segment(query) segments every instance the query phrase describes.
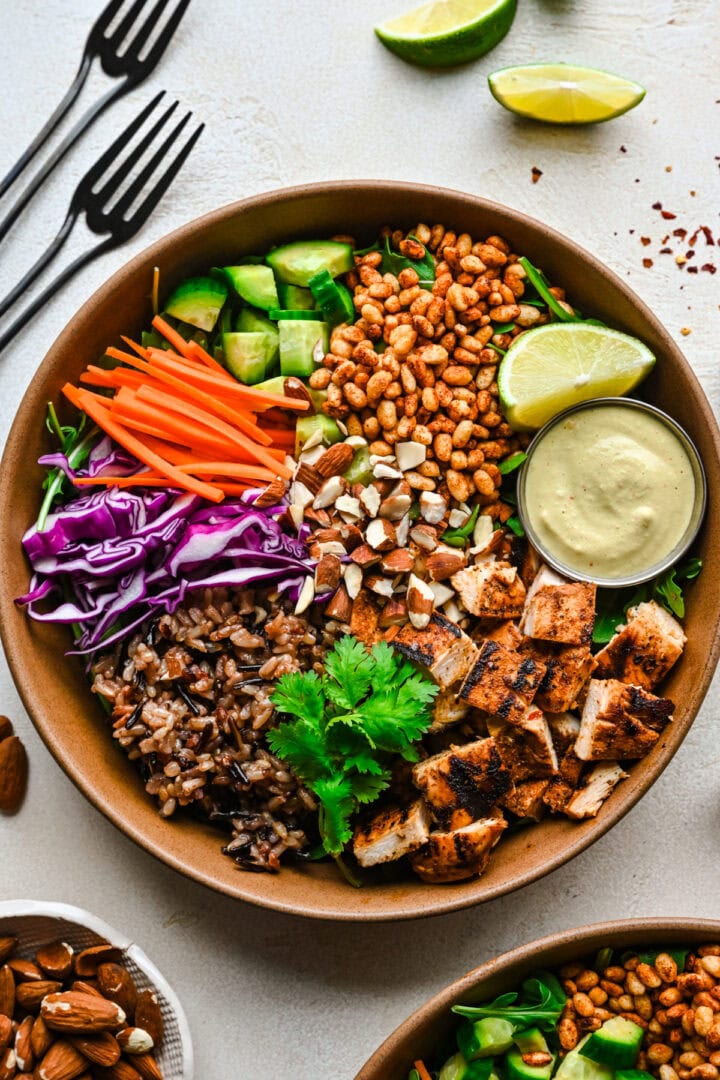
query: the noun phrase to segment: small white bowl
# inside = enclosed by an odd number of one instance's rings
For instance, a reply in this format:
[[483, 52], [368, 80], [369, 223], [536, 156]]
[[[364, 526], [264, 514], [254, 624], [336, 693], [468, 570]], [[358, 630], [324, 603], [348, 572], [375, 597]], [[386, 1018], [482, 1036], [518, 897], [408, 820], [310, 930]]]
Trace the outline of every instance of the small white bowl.
[[18, 955], [31, 959], [39, 946], [55, 940], [64, 940], [78, 951], [106, 941], [123, 950], [123, 962], [139, 989], [152, 989], [156, 991], [164, 1022], [164, 1036], [162, 1044], [154, 1054], [166, 1080], [192, 1080], [194, 1072], [193, 1049], [188, 1022], [179, 1000], [161, 973], [138, 946], [94, 915], [77, 907], [60, 903], [26, 900], [0, 901], [0, 934], [18, 938]]

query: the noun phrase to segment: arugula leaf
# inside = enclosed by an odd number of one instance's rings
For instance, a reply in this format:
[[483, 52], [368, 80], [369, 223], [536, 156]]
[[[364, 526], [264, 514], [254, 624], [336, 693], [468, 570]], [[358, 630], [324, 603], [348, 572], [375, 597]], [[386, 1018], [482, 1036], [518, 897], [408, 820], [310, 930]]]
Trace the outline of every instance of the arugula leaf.
[[464, 547], [469, 537], [471, 536], [478, 518], [480, 508], [478, 504], [473, 510], [467, 521], [461, 526], [455, 529], [446, 530], [442, 535], [441, 540], [446, 544], [457, 547]]
[[549, 283], [543, 272], [533, 264], [523, 255], [519, 260], [525, 271], [529, 281], [540, 297], [547, 305], [558, 320], [564, 322], [576, 322], [581, 321], [577, 316], [566, 311], [550, 291]]
[[525, 461], [527, 457], [527, 452], [519, 451], [502, 460], [498, 466], [498, 470], [503, 476], [511, 473], [520, 467]]
[[521, 538], [525, 537], [526, 534], [519, 515], [512, 515], [504, 524], [517, 536]]
[[655, 599], [680, 618], [684, 617], [685, 611], [684, 598], [679, 582], [695, 579], [702, 569], [702, 560], [695, 558], [691, 558], [684, 563], [673, 567], [655, 580], [653, 591]]
[[511, 332], [516, 327], [516, 323], [511, 321], [511, 322], [502, 323], [498, 323], [493, 325], [493, 330], [494, 334], [502, 334]]
[[522, 994], [508, 993], [501, 995], [488, 1004], [479, 1006], [453, 1006], [453, 1012], [472, 1019], [487, 1017], [506, 1019], [520, 1028], [531, 1027], [538, 1027], [542, 1030], [553, 1031], [558, 1023], [565, 1004], [566, 998], [556, 978], [547, 972], [541, 972], [535, 977], [529, 978], [522, 983]]
[[342, 637], [325, 659], [325, 674], [321, 679], [313, 672], [287, 674], [280, 679], [271, 699], [278, 712], [294, 717], [270, 730], [267, 737], [272, 752], [288, 763], [319, 801], [319, 830], [325, 852], [333, 857], [350, 883], [358, 884], [340, 858], [353, 833], [349, 822], [359, 806], [375, 801], [389, 785], [392, 756], [399, 754], [411, 762], [418, 756], [412, 744], [426, 732], [431, 722], [431, 705], [439, 687], [383, 641], [368, 652], [357, 639], [349, 635]]
[[[79, 469], [87, 459], [99, 430], [93, 426], [89, 431], [85, 432], [87, 417], [83, 413], [77, 426], [61, 425], [53, 403], [48, 401], [47, 408], [46, 427], [57, 439], [71, 469]], [[63, 491], [69, 482], [67, 476], [61, 468], [55, 467], [49, 470], [42, 484], [45, 493], [36, 524], [37, 531], [43, 530], [54, 501]]]
[[[386, 235], [384, 245], [382, 262], [380, 266], [381, 273], [391, 273], [397, 277], [405, 269], [410, 268], [416, 270], [420, 279], [418, 283], [423, 288], [430, 289], [435, 280], [435, 262], [433, 257], [427, 249], [423, 259], [413, 260], [393, 251], [390, 245], [390, 238]], [[408, 238], [419, 242], [414, 234], [409, 234]]]

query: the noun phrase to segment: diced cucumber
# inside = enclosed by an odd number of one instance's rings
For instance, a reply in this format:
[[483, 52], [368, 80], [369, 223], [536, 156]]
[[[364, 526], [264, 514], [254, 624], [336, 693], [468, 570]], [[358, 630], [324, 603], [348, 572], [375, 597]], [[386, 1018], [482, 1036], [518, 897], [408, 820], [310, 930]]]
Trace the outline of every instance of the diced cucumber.
[[310, 310], [315, 309], [317, 305], [315, 299], [310, 290], [296, 285], [278, 282], [277, 289], [279, 300], [279, 307], [284, 309], [299, 310], [305, 309]]
[[587, 1057], [582, 1053], [590, 1037], [588, 1034], [578, 1044], [576, 1048], [568, 1053], [562, 1060], [555, 1074], [554, 1080], [614, 1080], [614, 1071], [610, 1068]]
[[644, 1029], [632, 1021], [620, 1016], [614, 1016], [603, 1024], [597, 1031], [593, 1032], [581, 1052], [584, 1057], [615, 1069], [628, 1069], [633, 1068], [637, 1060], [644, 1034]]
[[223, 349], [227, 368], [239, 381], [247, 385], [255, 385], [264, 379], [268, 363], [268, 340], [265, 334], [261, 332], [231, 332], [223, 334]]
[[262, 313], [248, 308], [243, 308], [238, 315], [236, 326], [237, 331], [264, 334], [267, 340], [267, 372], [265, 378], [269, 376], [270, 370], [276, 362], [279, 356], [279, 337], [277, 326]]
[[308, 391], [315, 407], [316, 412], [321, 412], [323, 405], [327, 399], [327, 390], [316, 389], [308, 385]]
[[515, 1033], [514, 1038], [514, 1042], [521, 1054], [525, 1054], [537, 1052], [548, 1053], [549, 1049], [547, 1042], [543, 1034], [539, 1028], [530, 1028]]
[[547, 1065], [539, 1066], [528, 1065], [523, 1059], [523, 1053], [530, 1053], [530, 1051], [522, 1051], [516, 1046], [508, 1051], [504, 1059], [505, 1068], [504, 1070], [505, 1080], [550, 1080], [553, 1071], [555, 1060], [553, 1055]]
[[155, 348], [165, 348], [168, 344], [162, 336], [155, 330], [141, 332], [141, 343], [144, 348], [154, 347]]
[[355, 449], [353, 459], [349, 467], [343, 475], [347, 482], [352, 485], [357, 483], [367, 486], [373, 478], [372, 468], [370, 462], [370, 456], [368, 447], [364, 446], [360, 446]]
[[321, 270], [327, 269], [333, 278], [352, 269], [354, 265], [353, 252], [351, 245], [337, 241], [314, 240], [293, 242], [274, 249], [267, 256], [267, 263], [271, 266], [279, 281], [291, 284], [307, 287], [311, 278]]
[[333, 444], [342, 440], [343, 436], [335, 420], [322, 413], [311, 416], [300, 416], [297, 421], [296, 428], [295, 457], [298, 457], [305, 443], [319, 430], [322, 434], [324, 441], [329, 444]]
[[165, 312], [170, 315], [205, 331], [212, 331], [227, 297], [227, 285], [209, 276], [207, 277], [196, 277], [185, 280], [172, 293], [165, 307]]
[[469, 1022], [458, 1028], [457, 1037], [457, 1045], [467, 1060], [490, 1057], [503, 1053], [512, 1047], [515, 1027], [510, 1021], [501, 1018], [487, 1017], [474, 1022]]
[[644, 1070], [634, 1069], [618, 1069], [615, 1073], [615, 1080], [655, 1080], [650, 1073]]
[[283, 321], [319, 321], [319, 317], [321, 313], [315, 310], [301, 309], [289, 309], [271, 308], [267, 314], [270, 319], [278, 322]]
[[249, 304], [266, 310], [279, 304], [278, 295], [274, 275], [270, 267], [263, 265], [248, 264], [224, 267], [223, 271], [227, 279], [239, 296]]
[[457, 1053], [445, 1062], [439, 1073], [439, 1080], [492, 1080], [497, 1078], [493, 1072], [493, 1063], [490, 1059], [468, 1062], [461, 1053]]
[[355, 318], [355, 310], [352, 297], [348, 289], [341, 283], [335, 282], [327, 270], [322, 270], [311, 278], [309, 283], [310, 289], [323, 315], [331, 326], [338, 325], [345, 322], [352, 323]]
[[311, 374], [319, 364], [319, 358], [327, 352], [329, 346], [328, 327], [326, 323], [318, 321], [302, 321], [286, 320], [279, 323], [280, 370], [282, 375], [303, 377]]

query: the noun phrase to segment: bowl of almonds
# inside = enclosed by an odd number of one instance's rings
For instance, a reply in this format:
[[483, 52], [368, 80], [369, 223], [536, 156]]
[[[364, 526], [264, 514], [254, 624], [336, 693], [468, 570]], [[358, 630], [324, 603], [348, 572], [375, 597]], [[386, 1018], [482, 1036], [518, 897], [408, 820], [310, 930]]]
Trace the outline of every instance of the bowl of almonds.
[[181, 1005], [162, 975], [138, 946], [88, 912], [70, 905], [25, 900], [0, 902], [0, 1077], [5, 1080], [27, 1076], [42, 1080], [190, 1080], [193, 1075], [193, 1053], [189, 1027]]

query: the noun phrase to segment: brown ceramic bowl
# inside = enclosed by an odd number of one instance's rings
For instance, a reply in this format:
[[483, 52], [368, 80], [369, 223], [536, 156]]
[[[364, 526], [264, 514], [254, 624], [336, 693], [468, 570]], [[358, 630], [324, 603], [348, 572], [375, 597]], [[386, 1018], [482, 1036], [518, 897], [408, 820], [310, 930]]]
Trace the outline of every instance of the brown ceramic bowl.
[[[182, 873], [226, 894], [279, 910], [316, 917], [355, 920], [388, 920], [448, 912], [502, 895], [541, 877], [587, 847], [625, 814], [657, 778], [684, 738], [705, 694], [719, 654], [720, 576], [710, 543], [720, 530], [720, 438], [712, 411], [687, 362], [661, 324], [621, 280], [576, 244], [518, 212], [463, 193], [417, 185], [374, 181], [330, 183], [270, 193], [220, 209], [177, 230], [132, 260], [91, 297], [54, 344], [32, 381], [12, 427], [0, 473], [0, 624], [5, 647], [19, 691], [40, 733], [60, 765], [96, 807], [139, 844]], [[423, 885], [416, 878], [354, 890], [329, 865], [288, 866], [277, 876], [242, 873], [221, 851], [221, 834], [194, 821], [168, 821], [159, 817], [133, 766], [112, 744], [102, 712], [89, 693], [81, 662], [62, 656], [70, 641], [64, 629], [32, 622], [12, 601], [26, 590], [28, 573], [19, 538], [37, 514], [42, 470], [33, 463], [50, 447], [42, 419], [47, 399], [57, 400], [62, 383], [73, 379], [121, 333], [136, 335], [147, 321], [152, 266], [161, 267], [164, 292], [180, 279], [293, 238], [349, 233], [367, 243], [385, 221], [411, 226], [419, 221], [442, 222], [480, 237], [499, 232], [561, 284], [581, 309], [643, 339], [659, 358], [652, 376], [641, 389], [650, 401], [671, 413], [693, 438], [704, 460], [709, 488], [709, 511], [698, 547], [707, 569], [689, 591], [687, 651], [664, 688], [677, 704], [676, 716], [650, 754], [613, 793], [597, 819], [579, 824], [555, 819], [503, 839], [482, 879], [449, 886]]]
[[[450, 1012], [452, 1005], [478, 1003], [515, 989], [533, 971], [555, 967], [589, 955], [606, 946], [621, 950], [640, 949], [668, 945], [691, 946], [720, 941], [720, 920], [656, 918], [613, 921], [567, 930], [519, 947], [485, 963], [450, 985], [417, 1010], [395, 1030], [359, 1071], [354, 1080], [406, 1080], [414, 1060], [430, 1060], [451, 1036], [458, 1017]], [[448, 1055], [454, 1051], [450, 1045]]]

